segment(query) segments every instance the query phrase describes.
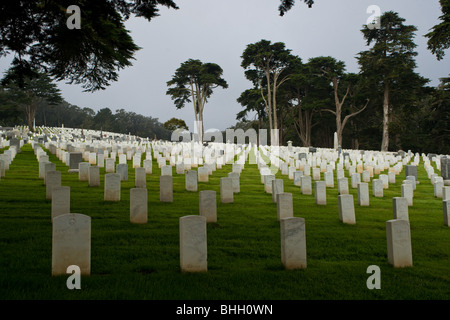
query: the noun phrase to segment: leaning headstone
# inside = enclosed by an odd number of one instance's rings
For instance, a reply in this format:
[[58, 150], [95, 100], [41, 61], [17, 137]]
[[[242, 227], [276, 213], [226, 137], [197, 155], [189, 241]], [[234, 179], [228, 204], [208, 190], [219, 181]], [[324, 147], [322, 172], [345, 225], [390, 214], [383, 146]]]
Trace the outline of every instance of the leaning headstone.
[[311, 180], [311, 176], [307, 175], [305, 175], [301, 177], [301, 193], [307, 195], [312, 195], [312, 189]]
[[62, 275], [66, 275], [67, 269], [70, 265], [75, 265], [79, 267], [82, 275], [90, 275], [91, 241], [91, 218], [86, 215], [75, 213], [68, 213], [57, 216], [53, 219], [52, 242], [52, 276]]
[[46, 174], [46, 199], [51, 201], [53, 192], [53, 188], [60, 187], [61, 185], [61, 172], [59, 171], [48, 171]]
[[53, 188], [52, 195], [51, 219], [52, 223], [55, 217], [64, 214], [70, 213], [70, 187], [68, 186], [61, 186]]
[[398, 219], [409, 220], [408, 209], [408, 201], [406, 198], [402, 197], [394, 197], [393, 200], [393, 219]]
[[160, 201], [163, 202], [173, 202], [173, 177], [170, 175], [163, 175], [161, 176], [160, 177]]
[[307, 267], [306, 242], [305, 219], [297, 217], [281, 218], [280, 224], [281, 246], [281, 260], [284, 268], [289, 270], [294, 269], [303, 269]]
[[221, 202], [224, 203], [231, 203], [234, 201], [233, 194], [232, 179], [228, 177], [224, 177], [220, 178], [220, 190]]
[[182, 272], [207, 272], [207, 247], [206, 224], [206, 218], [202, 216], [189, 215], [179, 218], [180, 248], [180, 268]]
[[206, 222], [208, 223], [212, 223], [217, 222], [217, 208], [216, 195], [216, 191], [210, 190], [203, 190], [199, 192], [199, 212], [200, 216], [202, 216], [206, 218]]
[[185, 186], [187, 191], [192, 191], [196, 192], [198, 190], [197, 175], [197, 171], [195, 170], [188, 170], [185, 175]]
[[139, 168], [135, 168], [135, 187], [138, 188], [146, 188], [146, 175], [145, 168], [141, 167], [137, 167]]
[[[130, 191], [130, 223], [143, 224], [147, 223], [148, 219], [148, 194], [146, 188], [131, 188]], [[144, 170], [145, 175], [145, 168], [139, 168]]]
[[369, 206], [369, 188], [368, 183], [364, 182], [358, 184], [357, 192], [358, 198], [358, 202], [359, 206]]
[[116, 173], [107, 173], [106, 175], [105, 173], [104, 192], [104, 201], [120, 201], [121, 189], [121, 178], [120, 174]]
[[408, 220], [394, 219], [386, 222], [387, 245], [388, 257], [388, 262], [392, 265], [397, 268], [404, 267], [410, 267], [413, 265], [412, 260], [412, 250], [411, 246], [410, 225]]
[[88, 169], [88, 182], [90, 187], [100, 187], [100, 174], [99, 167], [97, 166], [90, 166]]
[[326, 186], [324, 181], [315, 181], [315, 203], [319, 205], [326, 205]]
[[281, 221], [281, 219], [286, 218], [293, 217], [293, 200], [292, 193], [283, 193], [283, 192], [277, 194], [277, 217], [278, 221]]
[[284, 192], [284, 188], [283, 179], [276, 179], [272, 180], [272, 199], [273, 203], [276, 203], [277, 201], [277, 195]]

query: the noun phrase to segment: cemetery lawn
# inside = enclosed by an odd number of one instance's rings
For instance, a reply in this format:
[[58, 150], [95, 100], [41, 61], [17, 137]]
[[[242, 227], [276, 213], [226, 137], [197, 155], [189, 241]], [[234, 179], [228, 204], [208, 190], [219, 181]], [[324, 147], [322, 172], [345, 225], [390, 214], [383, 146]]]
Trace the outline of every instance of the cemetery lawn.
[[[334, 188], [327, 188], [327, 205], [315, 205], [314, 195], [302, 195], [299, 188], [279, 171], [276, 177], [284, 180], [284, 191], [293, 193], [294, 216], [306, 219], [307, 269], [288, 271], [281, 265], [280, 232], [276, 206], [270, 194], [266, 194], [256, 165], [246, 164], [240, 179], [240, 193], [234, 195], [234, 203], [220, 204], [219, 180], [232, 171], [230, 163], [212, 174], [208, 183], [198, 182], [198, 190], [217, 190], [217, 223], [207, 224], [208, 273], [181, 274], [179, 264], [179, 218], [186, 215], [198, 215], [198, 192], [186, 192], [184, 175], [178, 175], [173, 167], [174, 203], [160, 203], [159, 198], [159, 182], [160, 170], [153, 159], [153, 174], [147, 176], [149, 218], [146, 225], [131, 224], [129, 220], [130, 189], [134, 187], [134, 170], [129, 160], [129, 179], [121, 184], [121, 201], [116, 203], [103, 202], [104, 168], [100, 168], [101, 187], [89, 187], [87, 182], [78, 182], [78, 174], [68, 173], [68, 167], [47, 151], [50, 160], [62, 174], [62, 185], [71, 187], [71, 211], [92, 217], [91, 260], [91, 275], [81, 277], [81, 290], [69, 290], [65, 285], [69, 275], [51, 277], [52, 238], [51, 201], [45, 199], [45, 187], [42, 180], [38, 178], [38, 163], [31, 147], [28, 143], [15, 158], [6, 174], [0, 181], [0, 300], [79, 299], [126, 299], [183, 300], [196, 299], [289, 300], [293, 299], [394, 300], [450, 300], [450, 229], [443, 224], [442, 200], [433, 196], [433, 188], [421, 162], [418, 168], [419, 185], [414, 193], [414, 206], [409, 208], [413, 261], [413, 267], [397, 269], [387, 263], [386, 221], [392, 219], [392, 197], [400, 196], [400, 186], [404, 176], [404, 170], [396, 178], [396, 183], [390, 185], [383, 198], [374, 198], [369, 182], [370, 207], [359, 207], [357, 200], [357, 190], [349, 187], [355, 202], [356, 225], [346, 225], [339, 220], [337, 200], [337, 180]], [[369, 290], [366, 283], [370, 275], [366, 269], [373, 264], [380, 268], [381, 289]]]

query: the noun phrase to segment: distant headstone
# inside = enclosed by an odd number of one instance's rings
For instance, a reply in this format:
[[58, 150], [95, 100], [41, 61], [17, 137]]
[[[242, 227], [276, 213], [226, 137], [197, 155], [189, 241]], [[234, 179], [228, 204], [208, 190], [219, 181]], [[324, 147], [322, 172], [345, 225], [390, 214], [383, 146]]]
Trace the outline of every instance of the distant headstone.
[[293, 216], [293, 200], [292, 193], [286, 193], [282, 192], [277, 194], [277, 217], [278, 221], [280, 221], [284, 218], [294, 217]]
[[276, 179], [275, 178], [275, 175], [271, 174], [267, 174], [269, 175], [264, 175], [264, 182], [265, 192], [271, 194], [272, 192], [272, 180]]
[[372, 192], [374, 197], [383, 197], [383, 184], [381, 180], [379, 179], [376, 179], [372, 180]]
[[220, 178], [220, 190], [221, 202], [224, 203], [231, 203], [234, 201], [233, 194], [232, 179], [228, 177], [224, 177]]
[[207, 182], [209, 181], [209, 177], [208, 168], [204, 166], [198, 168], [198, 182]]
[[272, 181], [272, 200], [275, 204], [277, 201], [277, 195], [284, 192], [284, 188], [283, 179], [275, 179], [273, 180]]
[[53, 192], [53, 188], [60, 187], [61, 185], [61, 172], [59, 171], [47, 171], [46, 176], [46, 199], [51, 201]]
[[[131, 188], [130, 191], [130, 222], [138, 224], [144, 224], [148, 222], [148, 193], [146, 188]], [[138, 169], [146, 169], [142, 168], [135, 168]]]
[[78, 172], [79, 170], [79, 163], [81, 163], [83, 159], [82, 158], [82, 153], [80, 152], [70, 152], [69, 155], [69, 172]]
[[281, 249], [281, 260], [284, 267], [289, 270], [294, 269], [303, 269], [307, 267], [306, 244], [305, 219], [297, 217], [288, 217], [280, 220]]
[[170, 175], [163, 175], [161, 176], [160, 177], [160, 201], [163, 202], [173, 202], [173, 177]]
[[397, 268], [406, 267], [410, 267], [413, 265], [412, 260], [412, 252], [411, 243], [410, 226], [409, 221], [405, 220], [395, 219], [386, 222], [387, 247], [388, 255], [388, 262], [392, 265]]
[[52, 243], [52, 276], [62, 275], [66, 275], [67, 268], [71, 265], [75, 265], [79, 267], [82, 275], [90, 275], [91, 241], [91, 218], [86, 215], [75, 213], [69, 213], [56, 216], [53, 220]]
[[324, 181], [315, 181], [315, 203], [319, 205], [326, 205], [326, 186]]
[[143, 161], [143, 167], [145, 168], [146, 172], [146, 174], [152, 174], [152, 161], [151, 159], [147, 159]]
[[406, 165], [405, 168], [405, 177], [412, 176], [414, 176], [417, 182], [417, 166], [413, 165]]
[[79, 172], [78, 170], [79, 176], [79, 181], [88, 181], [89, 179], [89, 170], [90, 164], [87, 162], [80, 162], [79, 165]]
[[179, 218], [180, 248], [180, 268], [182, 272], [207, 272], [207, 247], [206, 224], [206, 218], [202, 216], [189, 215]]
[[121, 181], [128, 181], [128, 164], [126, 163], [120, 163], [116, 165], [116, 173], [118, 173], [120, 175], [121, 179]]
[[203, 190], [199, 192], [199, 212], [200, 216], [202, 216], [206, 218], [206, 222], [209, 223], [217, 222], [217, 208], [216, 195], [216, 191], [210, 190]]
[[141, 167], [137, 167], [136, 169], [135, 167], [135, 187], [138, 188], [146, 188], [146, 175], [145, 168]]
[[56, 165], [55, 163], [47, 162], [44, 166], [44, 185], [48, 184], [47, 183], [47, 173], [50, 171], [56, 171]]
[[411, 183], [403, 183], [401, 186], [401, 197], [407, 198], [408, 206], [412, 206], [413, 204], [413, 188]]
[[68, 186], [61, 186], [53, 188], [52, 194], [52, 198], [51, 217], [52, 222], [55, 217], [60, 215], [63, 214], [70, 213], [70, 187]]
[[341, 195], [338, 195], [339, 218], [343, 223], [350, 224], [354, 224], [356, 223], [355, 214], [355, 210], [354, 206], [353, 195], [349, 194], [345, 194]]
[[450, 200], [446, 200], [444, 201], [443, 202], [443, 211], [444, 221], [444, 225], [450, 227]]
[[312, 195], [312, 191], [311, 176], [307, 175], [305, 175], [301, 177], [301, 193], [307, 195]]
[[338, 193], [341, 195], [345, 194], [349, 194], [348, 182], [348, 178], [344, 178], [346, 177], [338, 179]]
[[88, 171], [88, 182], [90, 187], [100, 187], [100, 171], [98, 166], [89, 166]]
[[120, 174], [116, 173], [107, 173], [106, 175], [105, 173], [104, 192], [104, 201], [120, 201], [121, 189], [121, 178]]
[[408, 209], [408, 201], [406, 198], [402, 197], [394, 197], [393, 200], [393, 219], [398, 219], [409, 220]]
[[196, 192], [198, 190], [197, 175], [197, 171], [195, 170], [188, 170], [185, 174], [185, 186], [187, 191], [192, 191]]
[[297, 186], [301, 186], [301, 178], [303, 175], [303, 171], [296, 171], [293, 173], [294, 181], [294, 185]]
[[358, 196], [358, 202], [359, 206], [369, 206], [369, 188], [368, 183], [364, 182], [358, 184], [357, 192]]
[[230, 172], [229, 174], [228, 172], [228, 177], [232, 179], [233, 191], [233, 193], [240, 193], [240, 173], [238, 172]]

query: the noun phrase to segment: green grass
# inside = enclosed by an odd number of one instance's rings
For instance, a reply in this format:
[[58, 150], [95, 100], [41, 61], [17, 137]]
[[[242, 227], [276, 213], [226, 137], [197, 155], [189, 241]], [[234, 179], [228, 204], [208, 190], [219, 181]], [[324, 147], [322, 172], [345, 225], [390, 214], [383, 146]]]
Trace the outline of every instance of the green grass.
[[[400, 195], [400, 187], [404, 172], [397, 176], [397, 183], [391, 185], [382, 198], [370, 197], [370, 207], [358, 207], [356, 189], [349, 188], [355, 199], [356, 225], [346, 225], [339, 221], [337, 202], [337, 181], [334, 189], [327, 188], [327, 206], [315, 205], [314, 195], [303, 195], [288, 177], [277, 173], [277, 178], [284, 178], [284, 191], [294, 193], [294, 216], [306, 218], [307, 269], [288, 271], [281, 265], [280, 232], [276, 209], [270, 194], [265, 194], [256, 165], [246, 164], [240, 179], [241, 192], [234, 195], [234, 203], [220, 204], [219, 181], [231, 171], [231, 164], [213, 173], [208, 183], [198, 183], [199, 190], [217, 190], [218, 222], [207, 225], [208, 257], [208, 272], [197, 274], [181, 274], [179, 266], [179, 217], [198, 214], [198, 192], [185, 191], [184, 175], [177, 175], [174, 168], [174, 203], [159, 202], [159, 180], [160, 170], [154, 160], [153, 174], [147, 176], [149, 220], [145, 225], [134, 225], [129, 222], [129, 190], [134, 187], [134, 171], [129, 160], [129, 179], [121, 185], [121, 201], [116, 203], [103, 202], [104, 168], [100, 168], [101, 188], [89, 187], [87, 182], [78, 182], [78, 174], [68, 173], [68, 167], [48, 152], [50, 159], [62, 173], [62, 185], [71, 186], [71, 211], [88, 215], [92, 218], [91, 261], [91, 275], [82, 277], [80, 290], [69, 290], [66, 286], [67, 276], [51, 277], [51, 202], [45, 199], [45, 187], [42, 180], [38, 178], [38, 163], [30, 145], [25, 145], [17, 156], [0, 182], [0, 299], [153, 299], [157, 300], [218, 299], [268, 299], [272, 300], [287, 299], [395, 299], [446, 300], [450, 298], [450, 228], [443, 225], [442, 200], [433, 197], [433, 188], [421, 163], [418, 169], [419, 184], [415, 193], [414, 206], [409, 208], [412, 241], [413, 267], [400, 269], [394, 268], [387, 263], [386, 221], [392, 219], [392, 197]], [[378, 265], [381, 270], [381, 290], [369, 290], [366, 285], [367, 269], [371, 265]]]

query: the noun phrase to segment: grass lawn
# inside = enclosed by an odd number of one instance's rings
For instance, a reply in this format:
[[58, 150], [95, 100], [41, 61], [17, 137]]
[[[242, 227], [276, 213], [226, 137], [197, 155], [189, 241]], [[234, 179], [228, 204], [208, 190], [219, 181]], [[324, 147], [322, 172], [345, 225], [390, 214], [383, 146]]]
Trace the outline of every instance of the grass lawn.
[[[103, 202], [104, 168], [100, 168], [101, 187], [89, 187], [87, 182], [78, 182], [78, 174], [68, 173], [68, 167], [47, 151], [50, 160], [62, 174], [62, 185], [71, 187], [71, 211], [92, 217], [91, 260], [91, 276], [82, 277], [80, 290], [70, 290], [65, 286], [68, 276], [51, 277], [52, 238], [51, 201], [45, 200], [45, 187], [42, 180], [38, 178], [38, 163], [31, 146], [27, 143], [16, 157], [0, 183], [0, 299], [133, 299], [178, 300], [201, 299], [284, 300], [299, 299], [330, 300], [339, 299], [388, 300], [395, 299], [450, 300], [450, 228], [443, 224], [442, 199], [434, 198], [433, 189], [421, 162], [418, 168], [419, 185], [414, 193], [414, 206], [409, 208], [414, 267], [397, 269], [387, 263], [386, 221], [392, 219], [392, 198], [401, 195], [400, 186], [404, 176], [404, 171], [397, 176], [396, 183], [390, 185], [383, 198], [372, 198], [372, 187], [369, 183], [370, 207], [359, 207], [357, 201], [357, 191], [349, 186], [355, 202], [356, 225], [343, 224], [339, 219], [337, 201], [337, 186], [327, 189], [327, 206], [315, 205], [314, 195], [302, 195], [299, 188], [279, 171], [276, 177], [284, 180], [284, 191], [293, 193], [294, 216], [306, 219], [307, 269], [288, 271], [281, 265], [280, 232], [276, 206], [270, 194], [266, 194], [256, 165], [246, 164], [240, 179], [240, 193], [234, 195], [234, 203], [220, 204], [219, 180], [232, 171], [230, 163], [212, 174], [207, 182], [198, 182], [198, 190], [217, 190], [218, 221], [207, 226], [208, 272], [197, 274], [181, 274], [179, 266], [179, 217], [198, 214], [198, 192], [185, 191], [185, 177], [173, 171], [174, 203], [160, 203], [159, 198], [159, 181], [160, 171], [154, 159], [153, 174], [147, 176], [149, 218], [146, 225], [131, 224], [129, 220], [130, 189], [134, 187], [134, 170], [129, 160], [129, 180], [121, 183], [121, 202], [113, 203]], [[370, 274], [365, 272], [370, 265], [378, 265], [381, 271], [381, 289], [368, 290], [366, 282]]]

